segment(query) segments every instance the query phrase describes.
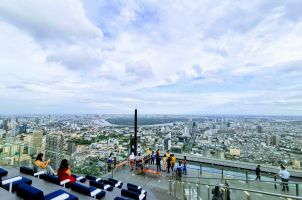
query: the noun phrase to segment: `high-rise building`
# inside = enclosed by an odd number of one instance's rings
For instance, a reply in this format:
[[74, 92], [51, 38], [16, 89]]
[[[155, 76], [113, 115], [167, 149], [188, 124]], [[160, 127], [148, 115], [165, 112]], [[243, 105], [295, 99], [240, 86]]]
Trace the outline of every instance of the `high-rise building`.
[[164, 146], [165, 152], [167, 150], [171, 150], [171, 139], [170, 138], [166, 138], [164, 141]]
[[279, 144], [279, 139], [276, 135], [272, 135], [274, 136], [271, 136], [271, 145], [274, 146], [278, 146]]
[[10, 121], [12, 120], [8, 119], [5, 119], [3, 122], [3, 129], [7, 131], [10, 130]]
[[41, 132], [34, 132], [32, 135], [30, 143], [29, 154], [32, 155], [36, 155], [41, 152], [42, 148], [43, 133]]
[[266, 135], [266, 145], [269, 146], [278, 146], [279, 144], [279, 137], [275, 135], [271, 136]]
[[64, 157], [63, 153], [64, 147], [64, 143], [63, 134], [61, 133], [51, 133], [53, 134], [46, 135], [45, 152], [45, 158], [51, 160], [50, 165], [53, 167], [51, 168], [57, 169], [59, 166], [61, 161]]
[[77, 150], [76, 145], [74, 142], [70, 141], [68, 143], [67, 149], [68, 155], [71, 155]]
[[263, 132], [262, 128], [263, 127], [259, 125], [255, 128], [257, 129], [257, 133], [262, 133]]

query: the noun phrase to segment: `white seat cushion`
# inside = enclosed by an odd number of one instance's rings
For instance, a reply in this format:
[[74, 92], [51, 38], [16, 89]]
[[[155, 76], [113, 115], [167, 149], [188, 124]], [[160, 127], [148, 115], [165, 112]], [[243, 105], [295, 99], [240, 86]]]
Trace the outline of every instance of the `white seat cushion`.
[[139, 195], [139, 199], [141, 200], [144, 199], [145, 195], [144, 194], [140, 194], [142, 195]]

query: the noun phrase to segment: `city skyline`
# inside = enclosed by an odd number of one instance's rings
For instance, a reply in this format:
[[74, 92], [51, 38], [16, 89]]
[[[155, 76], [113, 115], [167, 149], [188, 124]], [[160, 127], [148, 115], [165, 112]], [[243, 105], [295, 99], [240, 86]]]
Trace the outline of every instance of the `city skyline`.
[[302, 1], [296, 1], [220, 1], [136, 1], [57, 1], [16, 1], [0, 0], [0, 7], [0, 106], [0, 114], [61, 114], [65, 113], [76, 114], [132, 114], [135, 107], [142, 114], [181, 114], [214, 115], [218, 114], [235, 115], [302, 115], [302, 37]]

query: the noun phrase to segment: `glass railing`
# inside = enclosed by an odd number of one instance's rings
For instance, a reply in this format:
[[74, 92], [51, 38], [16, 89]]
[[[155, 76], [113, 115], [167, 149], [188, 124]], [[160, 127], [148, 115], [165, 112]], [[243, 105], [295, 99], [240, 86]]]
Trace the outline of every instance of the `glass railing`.
[[[217, 166], [199, 165], [188, 164], [188, 175], [182, 176], [181, 181], [177, 180], [175, 174], [168, 176], [170, 180], [169, 189], [170, 194], [180, 199], [196, 199], [200, 198], [205, 199], [211, 198], [211, 192], [214, 186], [223, 184], [227, 181], [229, 185], [231, 199], [245, 199], [249, 198], [254, 199], [265, 199], [265, 196], [274, 196], [278, 195], [282, 198], [292, 197], [297, 196], [301, 196], [302, 192], [302, 184], [298, 182], [289, 181], [289, 192], [284, 193], [281, 189], [281, 181], [272, 174], [264, 174], [261, 181], [254, 181], [255, 177], [254, 173], [240, 169], [236, 170], [233, 168], [225, 168]], [[3, 166], [7, 165], [16, 167], [23, 166], [32, 167], [37, 154], [37, 153], [42, 152], [45, 156], [45, 160], [47, 160], [49, 154], [53, 154], [58, 157], [58, 161], [64, 158], [68, 159], [73, 173], [80, 175], [93, 175], [99, 177], [114, 177], [118, 175], [120, 170], [124, 170], [123, 168], [128, 165], [125, 155], [114, 151], [113, 157], [117, 157], [116, 161], [109, 165], [105, 155], [89, 157], [84, 153], [74, 153], [70, 156], [64, 152], [55, 152], [39, 148], [33, 148], [24, 142], [0, 140], [0, 165]]]
[[86, 153], [73, 153], [71, 156], [63, 152], [59, 152], [46, 150], [40, 148], [36, 148], [30, 147], [27, 143], [11, 140], [0, 140], [0, 166], [9, 166], [18, 167], [22, 166], [33, 167], [33, 164], [38, 153], [43, 153], [45, 160], [51, 159], [50, 165], [56, 170], [59, 164], [62, 159], [67, 159], [69, 162], [73, 173], [81, 175], [85, 175], [87, 174], [99, 177], [109, 176], [113, 177], [115, 172], [125, 165], [128, 164], [125, 160], [125, 155], [117, 152], [112, 152], [113, 161], [111, 165], [107, 163], [107, 158], [103, 155], [99, 158], [95, 157], [88, 159]]
[[222, 184], [219, 185], [217, 184], [197, 183], [182, 181], [169, 180], [169, 194], [173, 196], [175, 199], [184, 200], [194, 200], [198, 199], [207, 200], [211, 200], [213, 197], [213, 191], [216, 186], [218, 186], [221, 194], [224, 200], [232, 199], [233, 200], [259, 200], [263, 199], [267, 200], [280, 199], [284, 199], [288, 200], [293, 199], [302, 199], [302, 196], [296, 196], [289, 194], [281, 194], [277, 193], [258, 190], [247, 189], [241, 186], [242, 187], [226, 186]]
[[227, 182], [230, 187], [236, 187], [244, 189], [255, 190], [265, 192], [271, 192], [279, 194], [285, 194], [294, 196], [298, 196], [302, 195], [302, 182], [294, 179], [288, 182], [289, 190], [288, 192], [281, 191], [283, 190], [282, 181], [274, 174], [267, 174], [261, 177], [261, 181], [255, 180], [256, 176], [248, 171], [240, 170], [242, 171], [231, 171], [222, 167], [219, 169], [215, 169], [206, 167], [189, 165], [187, 167], [188, 175], [182, 175], [180, 179], [174, 172], [172, 176], [170, 176], [170, 180], [177, 181], [181, 179], [182, 182], [188, 182], [194, 184], [219, 185], [224, 184]]

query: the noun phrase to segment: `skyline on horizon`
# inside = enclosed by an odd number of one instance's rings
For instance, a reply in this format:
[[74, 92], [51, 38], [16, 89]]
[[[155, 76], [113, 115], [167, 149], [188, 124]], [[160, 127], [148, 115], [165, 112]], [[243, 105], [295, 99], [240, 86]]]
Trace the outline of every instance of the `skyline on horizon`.
[[45, 1], [29, 0], [20, 2], [16, 0], [0, 0], [0, 114], [11, 114], [131, 114], [136, 107], [141, 114], [233, 115], [302, 116], [302, 11], [302, 2], [298, 0], [268, 1], [188, 1], [165, 1], [147, 0], [143, 1], [129, 0], [99, 1], [87, 0]]

